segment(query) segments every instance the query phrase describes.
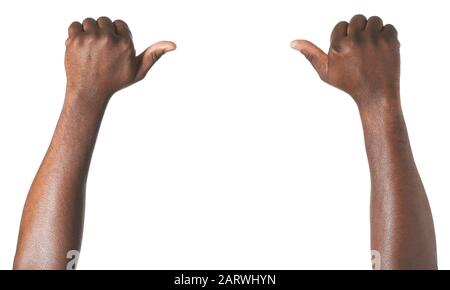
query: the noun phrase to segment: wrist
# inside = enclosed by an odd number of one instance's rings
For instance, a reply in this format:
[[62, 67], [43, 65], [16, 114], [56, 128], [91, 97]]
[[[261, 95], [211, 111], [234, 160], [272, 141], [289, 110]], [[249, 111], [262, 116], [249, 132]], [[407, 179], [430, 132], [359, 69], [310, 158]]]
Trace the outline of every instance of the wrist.
[[363, 104], [358, 104], [359, 111], [363, 125], [371, 127], [375, 126], [381, 130], [381, 127], [387, 128], [391, 125], [396, 124], [398, 120], [403, 120], [403, 115], [400, 97], [384, 97], [382, 98], [377, 98]]
[[85, 112], [94, 112], [102, 113], [106, 108], [108, 103], [111, 96], [105, 93], [98, 92], [94, 91], [86, 92], [81, 92], [67, 89], [64, 102], [65, 106]]
[[356, 102], [358, 109], [360, 113], [381, 112], [387, 112], [391, 111], [393, 112], [401, 110], [401, 106], [400, 93], [394, 92], [392, 93], [370, 93], [372, 94], [353, 96], [353, 97]]

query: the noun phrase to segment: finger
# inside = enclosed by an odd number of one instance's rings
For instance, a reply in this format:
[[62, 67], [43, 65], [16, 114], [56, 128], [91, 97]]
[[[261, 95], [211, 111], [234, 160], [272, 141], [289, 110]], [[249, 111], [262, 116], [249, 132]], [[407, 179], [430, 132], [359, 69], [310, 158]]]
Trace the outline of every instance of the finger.
[[347, 32], [349, 23], [348, 22], [342, 21], [337, 24], [333, 30], [331, 36], [331, 46], [336, 49], [339, 47], [339, 44], [342, 39], [346, 37], [347, 37]]
[[352, 37], [354, 37], [358, 35], [365, 29], [367, 21], [366, 17], [362, 15], [355, 15], [351, 20], [348, 27], [348, 35]]
[[324, 80], [327, 74], [328, 66], [328, 55], [319, 48], [314, 44], [306, 40], [295, 40], [291, 43], [291, 47], [301, 52], [310, 62], [317, 72], [319, 74], [320, 78]]
[[398, 33], [396, 29], [393, 25], [389, 24], [383, 27], [382, 34], [387, 40], [392, 41], [397, 41], [399, 45], [400, 44], [398, 41]]
[[168, 41], [161, 41], [152, 45], [143, 52], [137, 57], [137, 62], [138, 66], [135, 82], [142, 80], [146, 75], [150, 69], [159, 58], [167, 52], [172, 51], [176, 49], [176, 44], [172, 42]]
[[74, 36], [82, 32], [83, 32], [82, 24], [76, 21], [69, 26], [68, 31], [69, 38]]
[[382, 30], [382, 32], [386, 35], [390, 36], [391, 37], [395, 37], [395, 39], [398, 35], [398, 33], [396, 29], [393, 25], [389, 24], [385, 26], [384, 26]]
[[82, 26], [84, 31], [87, 32], [96, 32], [98, 28], [96, 21], [92, 18], [87, 18], [83, 21]]
[[103, 17], [98, 18], [97, 21], [98, 26], [101, 32], [102, 31], [108, 33], [115, 33], [114, 25], [113, 24], [111, 20], [107, 17], [101, 16]]
[[383, 22], [381, 18], [377, 16], [373, 16], [368, 19], [366, 29], [371, 32], [373, 33], [380, 32], [383, 28]]
[[124, 21], [120, 20], [115, 20], [113, 23], [115, 28], [115, 32], [120, 36], [132, 38], [131, 32], [128, 26]]

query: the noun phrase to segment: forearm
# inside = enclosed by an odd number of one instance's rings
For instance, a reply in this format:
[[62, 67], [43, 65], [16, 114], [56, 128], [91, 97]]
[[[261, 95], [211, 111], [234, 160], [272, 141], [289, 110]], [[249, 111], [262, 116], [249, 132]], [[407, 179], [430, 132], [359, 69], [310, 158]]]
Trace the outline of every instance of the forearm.
[[111, 21], [108, 17], [100, 17], [96, 20], [87, 17], [82, 23], [75, 21], [68, 27], [68, 37], [66, 41], [65, 64], [67, 80], [67, 92], [62, 112], [49, 148], [30, 189], [24, 209], [21, 224], [14, 268], [27, 268], [66, 269], [67, 260], [66, 256], [69, 251], [80, 250], [83, 226], [86, 179], [100, 124], [109, 99], [116, 92], [143, 79], [155, 62], [164, 54], [177, 48], [174, 42], [166, 41], [156, 42], [137, 56], [128, 25], [122, 20]]
[[363, 125], [371, 176], [371, 242], [372, 250], [378, 251], [381, 256], [381, 269], [433, 269], [437, 267], [435, 237], [432, 216], [425, 190], [416, 167], [410, 145], [406, 126], [403, 116], [399, 97], [390, 96], [386, 98], [378, 98], [381, 102], [360, 106], [360, 113]]
[[49, 269], [65, 269], [68, 261], [66, 257], [68, 250], [80, 250], [83, 227], [86, 180], [90, 162], [96, 139], [106, 104], [88, 102], [90, 96], [75, 96], [68, 93], [55, 132], [48, 150], [29, 191], [22, 218], [17, 250], [14, 264], [14, 268]]

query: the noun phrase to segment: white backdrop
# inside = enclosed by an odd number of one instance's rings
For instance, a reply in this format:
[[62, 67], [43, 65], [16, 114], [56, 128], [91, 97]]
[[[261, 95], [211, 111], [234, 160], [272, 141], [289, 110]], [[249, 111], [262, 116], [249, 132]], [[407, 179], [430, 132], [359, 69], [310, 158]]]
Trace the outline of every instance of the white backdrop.
[[450, 48], [447, 1], [180, 1], [0, 1], [1, 42], [0, 47], [0, 269], [11, 269], [22, 208], [28, 189], [50, 141], [64, 97], [65, 79], [63, 60], [67, 27], [72, 21], [104, 15], [125, 20], [131, 28], [138, 52], [157, 40], [173, 40], [179, 48], [162, 58], [142, 82], [118, 93], [113, 97], [105, 116], [92, 162], [88, 183], [85, 229], [78, 269], [370, 269], [369, 222], [369, 174], [358, 111], [350, 97], [321, 82], [308, 62], [289, 46], [291, 39], [306, 38], [327, 49], [331, 30], [338, 21], [350, 19], [354, 14], [377, 15], [397, 27], [402, 45], [402, 95], [405, 115], [416, 160], [428, 193], [435, 220], [440, 268], [450, 269], [450, 190], [448, 165], [450, 161], [449, 66], [448, 52]]

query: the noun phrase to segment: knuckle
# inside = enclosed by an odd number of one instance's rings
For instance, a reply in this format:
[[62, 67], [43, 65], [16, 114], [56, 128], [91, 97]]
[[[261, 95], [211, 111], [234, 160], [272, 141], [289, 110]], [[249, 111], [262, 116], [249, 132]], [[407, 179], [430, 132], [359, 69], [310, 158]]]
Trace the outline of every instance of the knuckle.
[[384, 29], [385, 31], [393, 34], [397, 34], [397, 30], [396, 29], [392, 24], [389, 24], [385, 26]]
[[83, 21], [83, 25], [84, 24], [92, 22], [96, 22], [95, 21], [92, 17], [87, 17], [89, 18], [85, 18]]
[[346, 30], [349, 24], [349, 23], [345, 21], [340, 21], [342, 22], [337, 23], [334, 28], [332, 34], [332, 35], [337, 32], [342, 32], [340, 31]]
[[102, 16], [98, 18], [97, 21], [111, 22], [109, 21], [111, 21], [110, 18], [109, 18], [105, 16]]
[[113, 39], [112, 40], [112, 36], [108, 33], [104, 33], [102, 32], [97, 35], [96, 36], [97, 40], [102, 43], [106, 44], [111, 43]]
[[336, 24], [335, 28], [342, 28], [347, 26], [350, 24], [346, 21], [340, 21], [340, 22]]
[[119, 45], [125, 48], [129, 47], [130, 45], [131, 47], [131, 39], [127, 37], [119, 37], [118, 40]]
[[371, 16], [368, 20], [368, 21], [375, 22], [380, 22], [383, 20], [378, 16]]
[[386, 25], [383, 30], [384, 39], [387, 41], [392, 42], [398, 42], [398, 33], [395, 27], [394, 26], [389, 24], [390, 25]]
[[335, 41], [331, 43], [330, 47], [333, 51], [337, 52], [341, 51], [343, 46], [341, 42], [339, 41]]
[[85, 43], [87, 43], [91, 44], [95, 42], [99, 39], [99, 36], [95, 33], [90, 33], [81, 38], [80, 39], [79, 45], [81, 45]]
[[73, 21], [69, 26], [69, 28], [74, 27], [81, 25], [82, 24], [77, 21]]
[[74, 37], [69, 37], [66, 41], [66, 46], [81, 46], [82, 44], [83, 38], [79, 36], [72, 36]]
[[366, 20], [366, 16], [365, 16], [361, 14], [359, 14], [355, 15], [352, 19], [354, 21], [359, 21], [363, 20], [364, 21]]
[[126, 24], [123, 20], [119, 19], [115, 20], [113, 23], [116, 25], [126, 25]]
[[350, 38], [346, 38], [344, 39], [335, 40], [331, 43], [331, 47], [334, 51], [339, 52], [343, 51], [352, 46], [352, 41]]

